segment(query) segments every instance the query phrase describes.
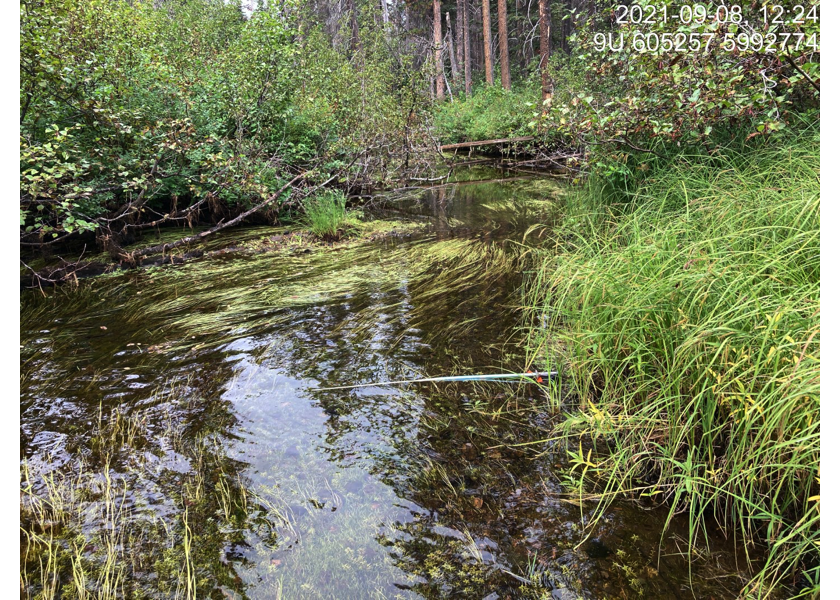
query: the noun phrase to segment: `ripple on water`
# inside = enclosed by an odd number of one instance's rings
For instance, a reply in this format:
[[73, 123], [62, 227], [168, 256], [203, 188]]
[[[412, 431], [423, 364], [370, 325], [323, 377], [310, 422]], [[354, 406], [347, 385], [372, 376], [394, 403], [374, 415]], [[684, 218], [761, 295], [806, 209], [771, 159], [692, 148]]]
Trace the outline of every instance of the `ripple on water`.
[[[516, 307], [523, 264], [521, 246], [503, 243], [546, 217], [565, 190], [555, 180], [447, 186], [403, 202], [402, 209], [432, 224], [424, 235], [305, 255], [251, 254], [209, 256], [178, 267], [152, 269], [83, 282], [79, 290], [22, 296], [21, 335], [22, 522], [27, 526], [24, 568], [34, 591], [38, 585], [37, 559], [50, 547], [43, 536], [48, 527], [63, 556], [81, 560], [93, 580], [107, 572], [137, 597], [177, 596], [193, 585], [201, 597], [299, 598], [544, 597], [686, 597], [688, 581], [682, 518], [676, 517], [658, 549], [665, 514], [616, 504], [591, 532], [582, 527], [595, 517], [595, 504], [576, 501], [563, 480], [565, 451], [543, 445], [516, 446], [546, 437], [546, 420], [533, 418], [539, 390], [471, 384], [378, 386], [354, 390], [318, 391], [320, 387], [456, 373], [521, 369]], [[695, 592], [702, 596], [729, 597], [743, 585], [733, 569], [734, 556], [712, 533], [709, 555], [694, 558]], [[72, 571], [59, 574], [71, 585]]]

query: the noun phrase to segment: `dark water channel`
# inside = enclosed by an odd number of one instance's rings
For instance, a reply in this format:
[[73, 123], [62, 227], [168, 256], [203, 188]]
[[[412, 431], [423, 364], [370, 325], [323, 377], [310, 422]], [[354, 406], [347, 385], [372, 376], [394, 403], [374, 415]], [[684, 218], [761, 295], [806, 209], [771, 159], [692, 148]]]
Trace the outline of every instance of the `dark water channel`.
[[233, 249], [181, 265], [135, 271], [83, 281], [79, 288], [21, 294], [21, 597], [77, 597], [81, 587], [112, 597], [285, 598], [688, 598], [733, 598], [742, 587], [731, 542], [712, 536], [708, 550], [694, 556], [689, 570], [685, 522], [678, 516], [663, 535], [664, 512], [617, 501], [593, 529], [588, 527], [597, 503], [578, 501], [565, 484], [566, 449], [545, 444], [521, 445], [548, 437], [551, 425], [539, 386], [501, 384], [390, 385], [321, 392], [320, 387], [451, 374], [521, 371], [525, 363], [518, 305], [524, 258], [523, 234], [533, 222], [548, 222], [562, 205], [564, 184], [549, 178], [439, 187], [400, 202], [401, 214], [429, 226], [412, 234], [350, 247], [258, 253], [236, 250], [237, 244], [273, 234], [268, 228], [239, 231], [216, 243]]

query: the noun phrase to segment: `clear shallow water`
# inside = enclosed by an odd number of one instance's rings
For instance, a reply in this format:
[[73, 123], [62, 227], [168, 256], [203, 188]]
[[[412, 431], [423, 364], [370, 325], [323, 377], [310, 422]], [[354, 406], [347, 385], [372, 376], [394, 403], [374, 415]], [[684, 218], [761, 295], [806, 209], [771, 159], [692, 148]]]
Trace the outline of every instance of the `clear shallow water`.
[[[524, 264], [520, 242], [531, 223], [549, 221], [565, 190], [553, 179], [442, 186], [399, 204], [403, 215], [430, 222], [424, 232], [351, 248], [254, 254], [234, 250], [175, 266], [135, 271], [83, 282], [80, 289], [22, 293], [21, 363], [22, 555], [25, 593], [34, 596], [42, 587], [72, 590], [74, 566], [88, 574], [85, 587], [138, 597], [361, 598], [691, 597], [734, 597], [745, 581], [736, 575], [735, 549], [712, 533], [709, 552], [695, 557], [690, 584], [685, 522], [678, 516], [663, 537], [664, 513], [617, 502], [581, 546], [596, 504], [577, 501], [564, 484], [565, 449], [530, 443], [547, 437], [550, 426], [537, 386], [451, 384], [373, 387], [321, 392], [319, 387], [439, 375], [521, 370], [524, 365], [516, 307]], [[227, 244], [273, 233], [264, 228], [227, 234]], [[56, 556], [53, 575], [42, 565], [50, 547]]]

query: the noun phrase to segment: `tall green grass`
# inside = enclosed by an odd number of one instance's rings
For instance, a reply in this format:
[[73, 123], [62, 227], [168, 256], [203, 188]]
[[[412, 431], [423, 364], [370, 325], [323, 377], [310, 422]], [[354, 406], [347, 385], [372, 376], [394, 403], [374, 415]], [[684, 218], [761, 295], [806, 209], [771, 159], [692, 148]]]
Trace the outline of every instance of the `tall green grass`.
[[[557, 429], [558, 438], [565, 439], [587, 474], [587, 482], [601, 493], [601, 510], [618, 495], [644, 496], [670, 505], [670, 515], [685, 510], [690, 516], [692, 544], [702, 544], [712, 519], [759, 563], [744, 596], [763, 597], [776, 593], [803, 596], [819, 594], [820, 332], [820, 212], [819, 135], [811, 129], [797, 138], [751, 150], [724, 150], [713, 156], [676, 156], [666, 167], [650, 170], [624, 205], [600, 205], [597, 184], [578, 197], [577, 206], [598, 207], [591, 214], [580, 210], [557, 230], [556, 247], [545, 251], [530, 286], [529, 309], [533, 315], [529, 349], [535, 360], [564, 365], [564, 393], [571, 389], [575, 402]], [[595, 455], [584, 459], [579, 439], [595, 440]], [[559, 387], [550, 393], [555, 406], [562, 404]]]
[[341, 191], [329, 190], [302, 201], [306, 227], [316, 236], [328, 240], [336, 240], [340, 238], [342, 229], [345, 225], [348, 217], [346, 209], [346, 197]]

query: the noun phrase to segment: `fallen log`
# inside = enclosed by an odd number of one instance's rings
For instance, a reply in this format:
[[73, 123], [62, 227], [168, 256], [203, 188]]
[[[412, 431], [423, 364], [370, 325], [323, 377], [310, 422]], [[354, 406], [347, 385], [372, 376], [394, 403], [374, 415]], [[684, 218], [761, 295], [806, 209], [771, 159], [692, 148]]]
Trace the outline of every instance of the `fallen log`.
[[176, 241], [148, 247], [128, 252], [121, 253], [121, 262], [128, 262], [133, 264], [151, 254], [164, 253], [175, 248], [201, 240], [225, 228], [235, 225], [254, 213], [264, 208], [271, 203], [278, 199], [281, 194], [299, 180], [309, 174], [308, 171], [297, 176], [287, 183], [269, 198], [261, 203], [231, 220], [222, 222], [212, 228], [195, 235], [188, 236]]
[[535, 138], [532, 136], [524, 136], [522, 137], [475, 141], [453, 144], [449, 144], [440, 146], [440, 151], [454, 150], [462, 148], [469, 148], [481, 146], [492, 145], [530, 141]]

